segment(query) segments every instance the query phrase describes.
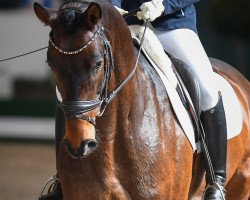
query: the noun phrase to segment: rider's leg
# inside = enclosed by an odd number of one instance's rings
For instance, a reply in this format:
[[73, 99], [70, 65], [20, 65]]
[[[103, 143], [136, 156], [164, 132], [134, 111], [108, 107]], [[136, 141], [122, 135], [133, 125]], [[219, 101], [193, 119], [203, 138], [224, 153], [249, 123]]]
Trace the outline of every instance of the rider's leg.
[[[58, 106], [58, 102], [56, 106], [55, 123], [55, 135], [56, 153], [56, 161], [58, 157], [60, 144], [62, 140], [65, 130], [65, 123], [64, 114], [60, 107]], [[63, 198], [63, 197], [60, 184], [60, 182], [58, 181], [54, 183], [53, 188], [45, 195], [41, 195], [43, 196], [39, 197], [39, 200], [62, 200]]]
[[186, 63], [192, 70], [198, 79], [201, 91], [201, 108], [202, 112], [201, 116], [207, 139], [207, 144], [214, 170], [216, 183], [207, 176], [207, 189], [205, 193], [205, 199], [223, 199], [223, 195], [221, 193], [217, 184], [221, 185], [223, 189], [226, 178], [226, 159], [227, 145], [226, 141], [227, 137], [226, 121], [223, 103], [221, 96], [218, 97], [218, 89], [215, 76], [210, 62], [202, 45], [198, 36], [194, 31], [187, 29], [177, 29], [170, 31], [162, 31], [154, 30], [154, 31], [163, 45], [164, 49], [178, 59], [179, 59]]

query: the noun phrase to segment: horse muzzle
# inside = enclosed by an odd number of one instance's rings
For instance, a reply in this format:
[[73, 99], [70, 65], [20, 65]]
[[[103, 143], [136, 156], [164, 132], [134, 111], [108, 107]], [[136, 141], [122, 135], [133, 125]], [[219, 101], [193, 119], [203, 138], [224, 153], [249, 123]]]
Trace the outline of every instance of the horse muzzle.
[[94, 139], [83, 141], [82, 141], [80, 145], [77, 149], [73, 149], [70, 143], [65, 139], [64, 141], [66, 149], [66, 150], [70, 156], [74, 159], [85, 158], [97, 149], [97, 141]]
[[67, 151], [72, 158], [82, 158], [86, 157], [94, 151], [95, 151], [97, 147], [96, 134], [95, 126], [91, 123], [85, 120], [77, 119], [70, 119], [66, 118], [66, 127], [64, 139], [65, 147]]

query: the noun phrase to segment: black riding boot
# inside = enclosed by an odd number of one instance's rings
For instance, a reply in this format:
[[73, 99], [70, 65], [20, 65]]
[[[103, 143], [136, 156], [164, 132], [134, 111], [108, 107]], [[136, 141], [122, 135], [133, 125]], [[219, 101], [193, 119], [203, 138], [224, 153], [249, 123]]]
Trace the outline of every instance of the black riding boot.
[[[55, 129], [55, 134], [56, 158], [58, 158], [59, 149], [60, 143], [63, 137], [65, 130], [65, 121], [64, 114], [60, 107], [57, 104], [56, 110]], [[53, 187], [48, 190], [48, 193], [39, 197], [39, 200], [62, 200], [63, 198], [60, 182], [59, 181], [61, 180], [56, 180], [58, 181], [54, 182]]]
[[[225, 190], [224, 185], [226, 178], [226, 168], [227, 146], [227, 131], [225, 113], [222, 98], [219, 94], [219, 100], [216, 106], [206, 111], [201, 113], [201, 118], [206, 136], [206, 141], [211, 160], [214, 172], [214, 179], [207, 173], [206, 179], [207, 185], [204, 195], [204, 200], [223, 200], [225, 197]], [[205, 170], [209, 172], [209, 169]]]

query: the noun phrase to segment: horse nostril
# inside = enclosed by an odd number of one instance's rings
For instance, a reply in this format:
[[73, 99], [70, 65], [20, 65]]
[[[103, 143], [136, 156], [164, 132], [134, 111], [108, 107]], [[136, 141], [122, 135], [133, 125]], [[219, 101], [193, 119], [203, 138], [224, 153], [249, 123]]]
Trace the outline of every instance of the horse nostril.
[[87, 141], [86, 144], [89, 148], [93, 148], [92, 149], [97, 147], [97, 141], [95, 140], [90, 140], [92, 141]]
[[67, 152], [68, 152], [71, 157], [76, 159], [79, 158], [87, 157], [89, 155], [94, 151], [97, 149], [97, 145], [98, 145], [96, 140], [93, 139], [89, 140], [82, 141], [82, 142], [79, 148], [77, 149], [73, 149], [70, 143], [65, 139], [64, 141], [65, 143]]
[[91, 153], [95, 150], [96, 150], [97, 146], [97, 141], [95, 140], [86, 140], [88, 141], [84, 141], [81, 146], [82, 146], [83, 154], [85, 156], [89, 155]]

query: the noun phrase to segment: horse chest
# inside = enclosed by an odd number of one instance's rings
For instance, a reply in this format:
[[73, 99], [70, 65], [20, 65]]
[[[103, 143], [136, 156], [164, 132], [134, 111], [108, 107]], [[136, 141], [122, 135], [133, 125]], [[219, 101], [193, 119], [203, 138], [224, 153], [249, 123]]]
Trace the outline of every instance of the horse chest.
[[[58, 171], [65, 200], [116, 200], [145, 199], [165, 199], [161, 196], [165, 194], [161, 192], [161, 187], [167, 183], [166, 169], [167, 163], [166, 163], [157, 159], [149, 159], [143, 153], [144, 149], [141, 147], [137, 149], [132, 149], [128, 152], [124, 151], [115, 151], [114, 157], [111, 159], [115, 162], [104, 162], [99, 165], [91, 165], [91, 162], [81, 162], [78, 160], [73, 160], [63, 152], [62, 148], [58, 165]], [[63, 163], [59, 162], [63, 161]]]

